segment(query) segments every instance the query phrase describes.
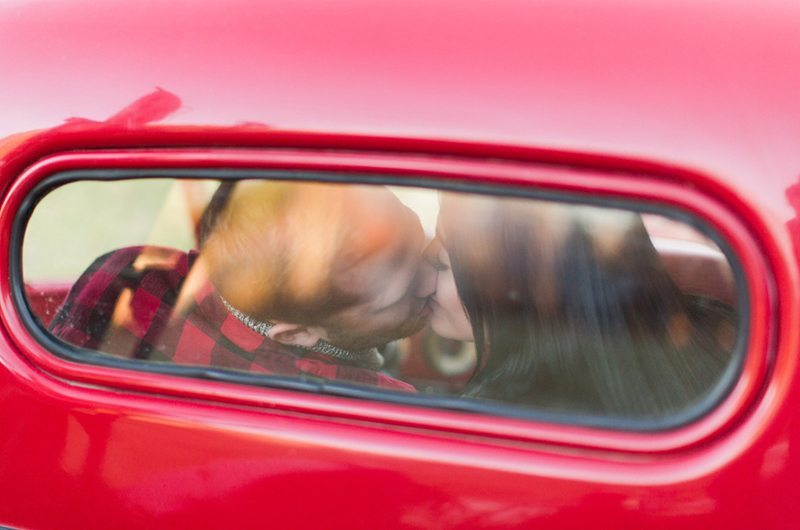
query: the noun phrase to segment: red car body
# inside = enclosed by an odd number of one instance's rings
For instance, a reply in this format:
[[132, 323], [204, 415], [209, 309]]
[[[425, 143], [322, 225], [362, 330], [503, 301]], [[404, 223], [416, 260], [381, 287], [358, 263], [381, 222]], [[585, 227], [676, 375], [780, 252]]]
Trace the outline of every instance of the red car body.
[[[794, 407], [800, 402], [800, 97], [800, 5], [790, 2], [547, 2], [218, 2], [46, 2], [21, 0], [0, 6], [0, 242], [0, 525], [15, 528], [210, 528], [214, 527], [455, 528], [522, 527], [551, 528], [797, 528], [800, 524], [800, 427]], [[714, 225], [740, 259], [749, 299], [747, 355], [737, 385], [711, 413], [677, 428], [654, 432], [633, 432], [514, 419], [194, 379], [71, 362], [54, 355], [28, 331], [12, 295], [11, 233], [16, 213], [35, 184], [56, 171], [79, 168], [277, 168], [386, 174], [428, 182], [470, 181], [618, 197], [679, 207]]]

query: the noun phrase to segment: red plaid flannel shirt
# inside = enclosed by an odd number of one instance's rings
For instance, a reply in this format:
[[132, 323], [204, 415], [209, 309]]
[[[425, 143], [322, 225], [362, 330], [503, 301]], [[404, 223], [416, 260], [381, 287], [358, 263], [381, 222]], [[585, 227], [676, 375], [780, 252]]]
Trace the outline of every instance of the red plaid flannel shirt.
[[308, 375], [405, 391], [414, 391], [414, 387], [380, 372], [349, 365], [320, 353], [284, 345], [269, 339], [250, 329], [228, 311], [210, 283], [206, 282], [194, 295], [194, 299], [187, 310], [175, 315], [173, 310], [187, 275], [197, 256], [196, 250], [188, 253], [160, 247], [130, 247], [113, 251], [95, 260], [72, 287], [64, 303], [50, 325], [50, 331], [57, 337], [70, 344], [127, 358], [224, 368], [278, 375]]

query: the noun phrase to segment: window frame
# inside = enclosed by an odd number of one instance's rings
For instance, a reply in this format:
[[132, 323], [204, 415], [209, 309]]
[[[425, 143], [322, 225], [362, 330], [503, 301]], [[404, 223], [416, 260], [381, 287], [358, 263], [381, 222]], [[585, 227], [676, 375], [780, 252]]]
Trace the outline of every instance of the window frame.
[[[2, 300], [6, 314], [15, 318], [6, 323], [22, 352], [49, 372], [69, 380], [108, 387], [213, 400], [221, 402], [256, 405], [467, 434], [630, 451], [668, 451], [698, 443], [733, 421], [756, 395], [770, 363], [771, 326], [753, 326], [761, 313], [773, 313], [771, 276], [756, 243], [741, 220], [715, 198], [667, 179], [641, 171], [611, 171], [607, 168], [565, 166], [557, 164], [364, 153], [341, 153], [282, 150], [154, 151], [143, 152], [94, 152], [57, 155], [34, 165], [15, 182], [0, 211], [3, 230], [10, 228], [9, 273], [11, 298]], [[205, 367], [148, 364], [64, 346], [39, 326], [27, 305], [21, 271], [21, 245], [27, 220], [37, 201], [51, 188], [74, 180], [119, 180], [131, 177], [240, 178], [253, 177], [410, 186], [592, 204], [655, 213], [678, 219], [712, 236], [730, 262], [737, 284], [740, 316], [735, 357], [703, 404], [659, 422], [542, 412], [454, 397], [407, 395], [343, 383], [241, 373]]]

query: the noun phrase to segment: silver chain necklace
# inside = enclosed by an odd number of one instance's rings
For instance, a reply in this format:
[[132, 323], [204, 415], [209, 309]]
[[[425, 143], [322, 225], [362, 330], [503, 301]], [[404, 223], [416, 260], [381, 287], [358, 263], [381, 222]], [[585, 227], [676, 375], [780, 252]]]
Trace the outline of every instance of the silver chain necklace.
[[[372, 368], [380, 368], [383, 363], [383, 358], [376, 348], [372, 348], [359, 352], [355, 352], [335, 346], [323, 340], [319, 340], [312, 348], [305, 348], [332, 357], [359, 365]], [[257, 320], [247, 315], [234, 307], [226, 300], [220, 296], [220, 298], [228, 311], [231, 314], [250, 329], [269, 339], [269, 331], [274, 327], [274, 323]]]

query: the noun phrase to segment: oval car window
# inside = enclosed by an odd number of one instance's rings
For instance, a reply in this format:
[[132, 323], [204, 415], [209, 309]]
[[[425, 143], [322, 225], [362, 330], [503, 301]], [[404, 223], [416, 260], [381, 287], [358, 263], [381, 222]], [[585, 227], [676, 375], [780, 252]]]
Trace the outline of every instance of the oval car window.
[[684, 221], [688, 216], [572, 198], [561, 200], [375, 185], [269, 180], [228, 180], [133, 179], [71, 182], [52, 189], [33, 208], [24, 236], [22, 268], [28, 305], [40, 325], [75, 358], [124, 360], [133, 368], [201, 367], [237, 374], [259, 375], [267, 385], [288, 381], [326, 381], [344, 388], [373, 388], [376, 400], [415, 394], [427, 405], [461, 400], [468, 409], [555, 414], [562, 421], [593, 419], [663, 422], [705, 411], [731, 386], [730, 375], [741, 360], [737, 345], [744, 343], [739, 291], [729, 259], [709, 235]]

